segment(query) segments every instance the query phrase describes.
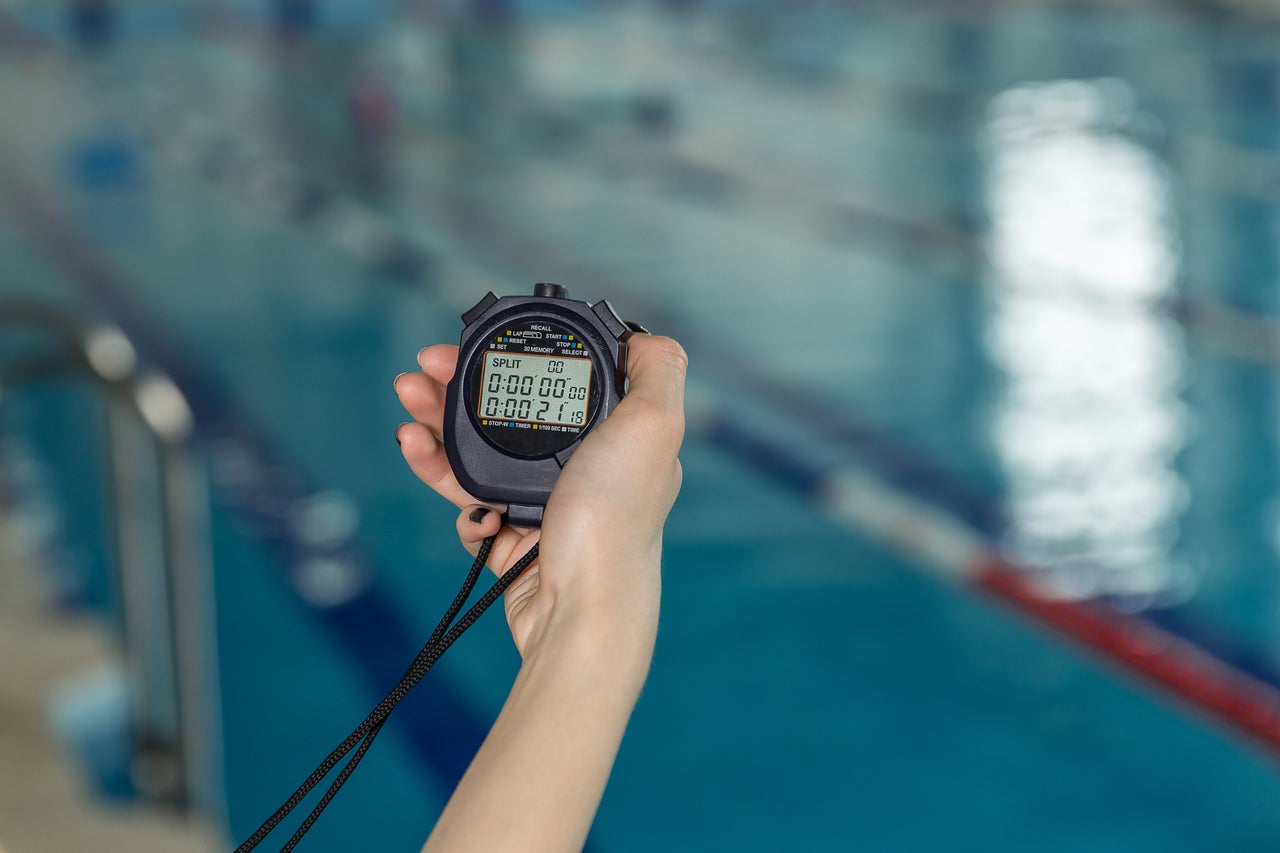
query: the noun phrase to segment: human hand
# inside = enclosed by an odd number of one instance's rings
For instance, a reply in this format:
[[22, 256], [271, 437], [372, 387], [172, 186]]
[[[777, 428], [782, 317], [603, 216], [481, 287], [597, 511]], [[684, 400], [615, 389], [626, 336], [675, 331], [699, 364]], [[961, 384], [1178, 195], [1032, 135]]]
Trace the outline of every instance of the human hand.
[[396, 436], [406, 460], [417, 476], [461, 510], [456, 526], [463, 545], [474, 556], [486, 537], [497, 534], [488, 566], [500, 575], [540, 540], [540, 556], [505, 593], [505, 611], [515, 644], [523, 657], [552, 630], [560, 626], [630, 639], [650, 648], [656, 628], [660, 591], [660, 559], [663, 525], [681, 484], [681, 468], [677, 456], [684, 433], [683, 394], [687, 360], [681, 347], [672, 339], [639, 334], [628, 339], [628, 393], [610, 416], [585, 438], [559, 475], [546, 508], [541, 530], [515, 529], [501, 522], [502, 507], [481, 503], [463, 489], [454, 476], [441, 441], [447, 385], [456, 370], [458, 347], [446, 345], [428, 346], [417, 355], [421, 371], [399, 375], [394, 390], [414, 421], [398, 426]]

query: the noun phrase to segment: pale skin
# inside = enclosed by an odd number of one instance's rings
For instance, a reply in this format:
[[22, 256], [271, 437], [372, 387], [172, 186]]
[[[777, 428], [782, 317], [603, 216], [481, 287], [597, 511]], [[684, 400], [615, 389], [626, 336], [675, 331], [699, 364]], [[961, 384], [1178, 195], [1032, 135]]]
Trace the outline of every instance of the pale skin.
[[427, 840], [423, 853], [454, 853], [514, 850], [545, 853], [581, 850], [594, 818], [625, 729], [649, 668], [657, 629], [663, 525], [681, 484], [681, 468], [677, 456], [684, 434], [683, 393], [687, 361], [680, 345], [668, 338], [637, 334], [628, 341], [628, 394], [612, 415], [589, 434], [560, 474], [547, 506], [541, 531], [503, 526], [499, 508], [480, 503], [455, 480], [441, 443], [445, 387], [456, 367], [457, 346], [430, 346], [419, 353], [420, 372], [401, 374], [394, 383], [397, 395], [414, 420], [396, 429], [404, 457], [416, 475], [461, 510], [456, 524], [462, 544], [474, 556], [485, 537], [498, 534], [488, 564], [499, 575], [540, 541], [540, 556], [505, 593], [505, 612], [522, 664], [503, 709]]

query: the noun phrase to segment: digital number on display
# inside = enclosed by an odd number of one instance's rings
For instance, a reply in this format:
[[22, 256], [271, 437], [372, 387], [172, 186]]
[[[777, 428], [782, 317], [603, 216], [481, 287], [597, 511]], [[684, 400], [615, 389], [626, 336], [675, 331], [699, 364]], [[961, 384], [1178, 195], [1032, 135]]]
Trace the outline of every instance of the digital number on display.
[[536, 355], [487, 352], [485, 356], [478, 413], [482, 417], [551, 425], [582, 426], [586, 423], [592, 364], [590, 358], [559, 358]]

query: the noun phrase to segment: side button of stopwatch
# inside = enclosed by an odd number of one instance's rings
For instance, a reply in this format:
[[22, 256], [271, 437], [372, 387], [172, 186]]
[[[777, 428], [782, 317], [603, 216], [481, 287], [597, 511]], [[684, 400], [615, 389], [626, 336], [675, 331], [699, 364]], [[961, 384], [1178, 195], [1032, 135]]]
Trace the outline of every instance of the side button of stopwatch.
[[620, 337], [628, 331], [625, 324], [607, 300], [602, 300], [591, 306], [593, 311], [614, 337]]
[[506, 516], [506, 523], [514, 527], [539, 528], [542, 524], [544, 507], [536, 505], [509, 504]]
[[616, 367], [615, 384], [620, 396], [625, 396], [628, 389], [627, 367], [629, 358], [628, 345], [625, 340], [619, 345], [618, 360]]
[[498, 298], [491, 290], [474, 306], [462, 315], [462, 320], [465, 325], [469, 325], [477, 319], [495, 303], [498, 301]]
[[555, 283], [536, 283], [534, 286], [534, 296], [547, 298], [568, 299], [568, 291], [566, 287]]

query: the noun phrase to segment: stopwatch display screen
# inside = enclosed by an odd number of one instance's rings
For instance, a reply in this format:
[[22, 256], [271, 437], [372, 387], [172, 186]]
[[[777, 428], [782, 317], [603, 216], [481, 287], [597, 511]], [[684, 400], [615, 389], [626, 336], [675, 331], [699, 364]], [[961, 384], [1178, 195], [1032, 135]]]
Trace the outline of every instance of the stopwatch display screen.
[[483, 435], [491, 442], [511, 454], [527, 457], [547, 456], [559, 452], [579, 438], [598, 408], [601, 385], [592, 345], [582, 334], [557, 320], [523, 319], [495, 328], [470, 362], [470, 413]]
[[543, 425], [584, 426], [586, 418], [592, 366], [589, 358], [555, 356], [487, 351], [483, 356], [480, 396], [477, 414], [482, 418], [502, 418]]

